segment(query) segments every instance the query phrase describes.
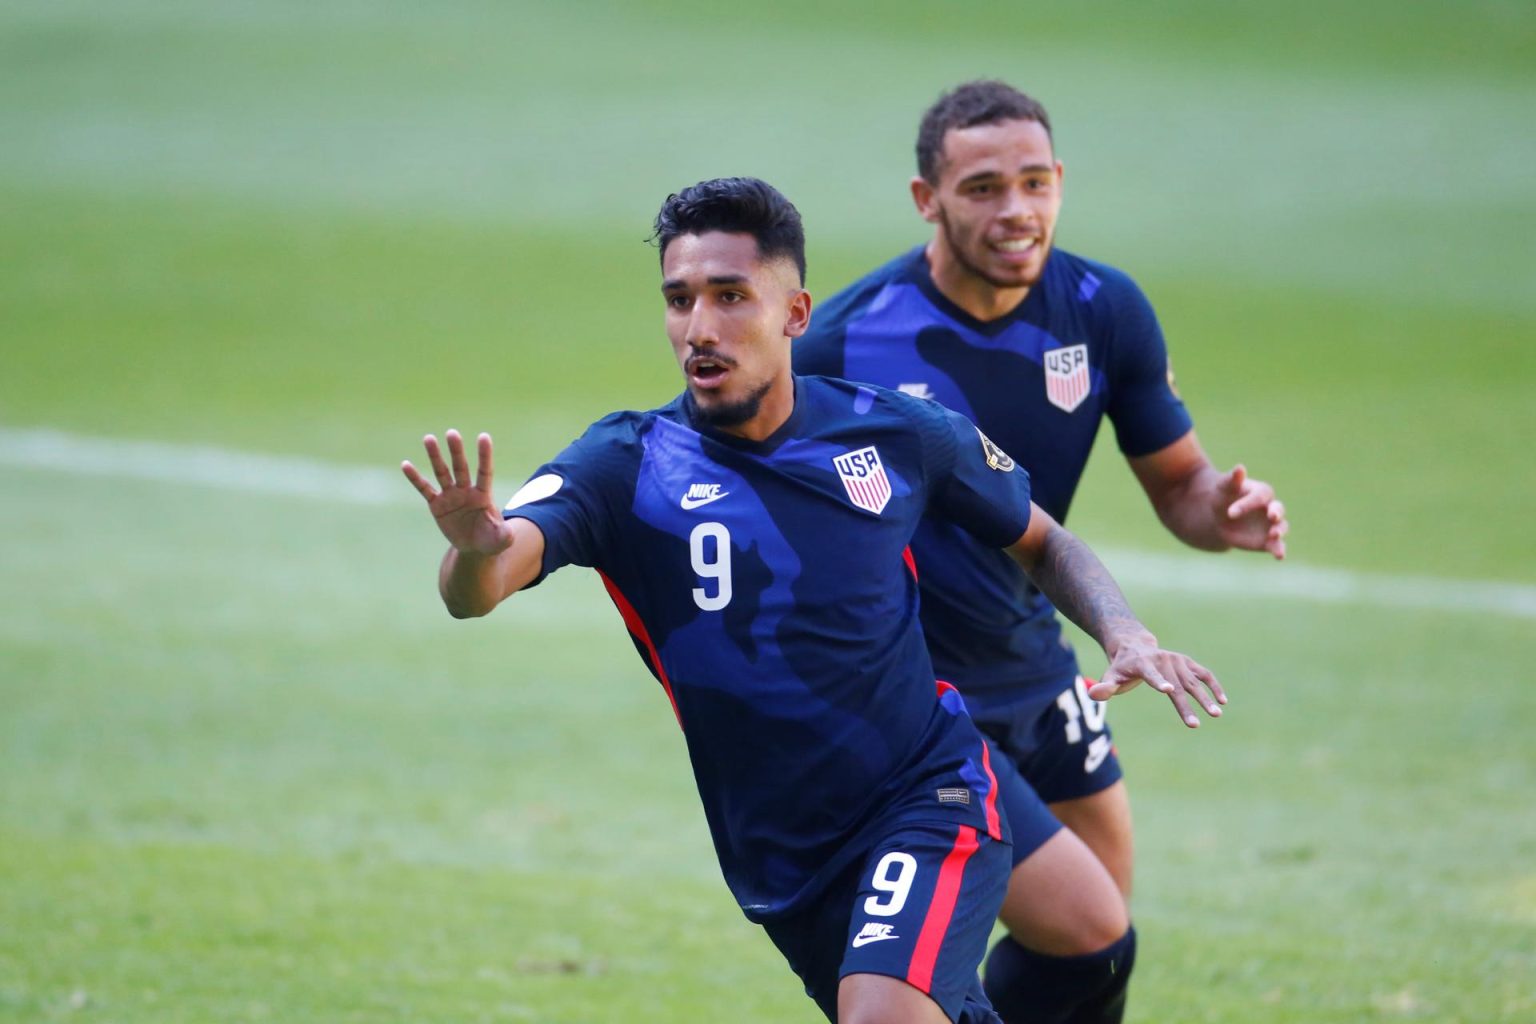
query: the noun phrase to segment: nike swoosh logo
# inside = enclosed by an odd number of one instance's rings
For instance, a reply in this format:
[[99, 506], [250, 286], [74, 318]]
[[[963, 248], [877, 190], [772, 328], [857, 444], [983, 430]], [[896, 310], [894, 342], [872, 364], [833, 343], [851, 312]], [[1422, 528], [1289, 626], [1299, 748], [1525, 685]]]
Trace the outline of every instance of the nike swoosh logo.
[[728, 496], [730, 492], [724, 492], [696, 499], [685, 496], [680, 500], [681, 508], [685, 510], [692, 510], [724, 497]]
[[856, 936], [851, 944], [855, 948], [859, 948], [870, 943], [887, 940], [893, 940], [900, 937], [892, 934], [882, 934], [871, 936]]

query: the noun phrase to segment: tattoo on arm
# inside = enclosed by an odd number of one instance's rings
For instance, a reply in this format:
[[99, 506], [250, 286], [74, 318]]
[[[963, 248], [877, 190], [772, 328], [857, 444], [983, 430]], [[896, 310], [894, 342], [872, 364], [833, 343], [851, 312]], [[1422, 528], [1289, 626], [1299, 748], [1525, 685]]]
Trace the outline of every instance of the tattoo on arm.
[[1111, 637], [1129, 632], [1145, 632], [1145, 628], [1133, 613], [1117, 583], [1088, 546], [1064, 528], [1054, 525], [1046, 537], [1037, 562], [1027, 570], [1034, 583], [1065, 616], [1104, 646]]

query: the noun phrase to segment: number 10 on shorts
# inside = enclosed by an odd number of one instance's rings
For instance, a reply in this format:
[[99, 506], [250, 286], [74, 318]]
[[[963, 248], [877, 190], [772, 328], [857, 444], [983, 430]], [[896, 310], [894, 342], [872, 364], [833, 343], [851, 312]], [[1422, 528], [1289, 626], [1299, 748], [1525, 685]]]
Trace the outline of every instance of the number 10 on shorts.
[[1093, 699], [1088, 695], [1088, 682], [1080, 675], [1075, 678], [1073, 686], [1062, 691], [1056, 699], [1056, 704], [1065, 717], [1064, 729], [1066, 741], [1073, 744], [1081, 742], [1084, 737], [1084, 730], [1096, 734], [1089, 743], [1084, 763], [1084, 773], [1090, 773], [1097, 769], [1110, 752], [1111, 746], [1109, 736], [1103, 734], [1108, 704]]

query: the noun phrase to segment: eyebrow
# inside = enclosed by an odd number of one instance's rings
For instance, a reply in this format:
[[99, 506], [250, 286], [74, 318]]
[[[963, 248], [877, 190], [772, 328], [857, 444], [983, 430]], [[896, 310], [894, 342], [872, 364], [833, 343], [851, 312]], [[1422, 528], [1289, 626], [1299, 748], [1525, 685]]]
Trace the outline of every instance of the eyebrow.
[[[718, 275], [708, 277], [705, 283], [715, 286], [739, 285], [749, 283], [749, 278], [744, 275]], [[663, 281], [661, 288], [664, 292], [686, 288], [686, 282], [681, 279], [669, 279]]]
[[[991, 170], [976, 173], [962, 180], [958, 184], [962, 185], [977, 181], [1004, 176], [1004, 172]], [[1054, 170], [1053, 166], [1042, 164], [1027, 165], [1019, 169], [1017, 173], [1023, 174], [1048, 173]]]

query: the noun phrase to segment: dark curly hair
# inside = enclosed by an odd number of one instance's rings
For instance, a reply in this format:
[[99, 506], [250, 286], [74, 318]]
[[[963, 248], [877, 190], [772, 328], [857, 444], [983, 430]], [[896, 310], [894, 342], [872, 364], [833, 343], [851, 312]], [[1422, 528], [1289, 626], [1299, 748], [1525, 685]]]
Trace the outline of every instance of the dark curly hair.
[[1035, 121], [1044, 127], [1049, 138], [1051, 131], [1049, 116], [1041, 103], [1004, 82], [996, 80], [977, 80], [962, 84], [943, 94], [922, 116], [916, 144], [917, 169], [922, 178], [931, 184], [937, 184], [941, 171], [944, 138], [948, 131], [1012, 120]]
[[681, 234], [700, 234], [711, 231], [751, 234], [756, 241], [760, 259], [790, 258], [796, 265], [803, 285], [806, 272], [804, 232], [799, 212], [791, 202], [772, 186], [756, 178], [730, 177], [700, 182], [668, 197], [657, 214], [651, 239], [663, 257], [669, 243]]

